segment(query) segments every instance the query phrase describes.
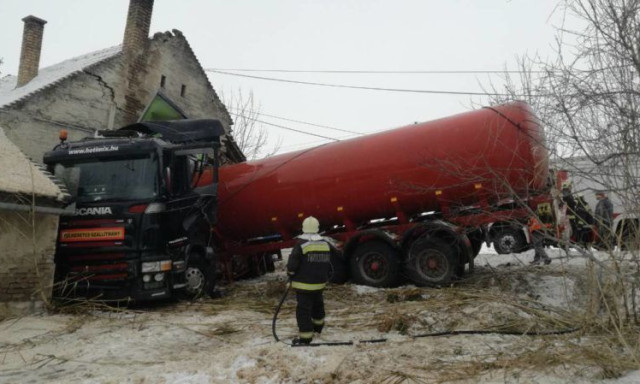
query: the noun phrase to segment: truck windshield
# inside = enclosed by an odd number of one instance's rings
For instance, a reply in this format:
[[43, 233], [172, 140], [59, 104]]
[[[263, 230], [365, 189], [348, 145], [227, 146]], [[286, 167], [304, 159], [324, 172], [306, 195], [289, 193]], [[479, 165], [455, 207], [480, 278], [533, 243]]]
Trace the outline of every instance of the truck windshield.
[[133, 200], [152, 199], [158, 195], [158, 172], [157, 161], [151, 156], [141, 158], [123, 159], [112, 158], [102, 159], [91, 159], [87, 161], [68, 163], [56, 163], [53, 168], [55, 176], [62, 180], [77, 203], [110, 200]]

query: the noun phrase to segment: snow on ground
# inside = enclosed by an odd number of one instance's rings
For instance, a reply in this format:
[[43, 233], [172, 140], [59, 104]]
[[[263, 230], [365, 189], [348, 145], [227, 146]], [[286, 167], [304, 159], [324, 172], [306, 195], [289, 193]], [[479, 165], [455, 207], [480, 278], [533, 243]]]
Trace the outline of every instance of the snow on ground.
[[[271, 330], [273, 311], [285, 287], [284, 264], [278, 261], [278, 272], [228, 286], [224, 298], [164, 303], [129, 309], [83, 308], [72, 314], [42, 314], [0, 321], [0, 383], [404, 383], [458, 382], [463, 383], [521, 382], [526, 383], [640, 383], [640, 372], [633, 369], [639, 365], [613, 347], [606, 335], [577, 332], [553, 335], [531, 335], [571, 327], [587, 299], [585, 258], [565, 259], [562, 251], [551, 248], [552, 265], [530, 266], [532, 251], [517, 255], [499, 255], [485, 247], [476, 260], [476, 272], [450, 287], [437, 289], [408, 285], [390, 289], [379, 289], [348, 284], [330, 287], [325, 294], [328, 315], [326, 331], [316, 341], [356, 341], [353, 346], [294, 348], [274, 341]], [[290, 294], [278, 317], [277, 334], [286, 343], [295, 335], [295, 299]], [[426, 333], [476, 330], [486, 333], [417, 337]], [[386, 343], [366, 344], [356, 340], [387, 338]]]

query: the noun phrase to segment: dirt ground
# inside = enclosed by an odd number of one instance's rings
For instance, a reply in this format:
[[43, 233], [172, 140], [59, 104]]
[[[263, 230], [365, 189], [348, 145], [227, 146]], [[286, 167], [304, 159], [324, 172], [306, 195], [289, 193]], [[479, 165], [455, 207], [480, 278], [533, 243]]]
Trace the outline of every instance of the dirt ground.
[[[328, 315], [326, 331], [313, 341], [354, 341], [354, 345], [295, 348], [273, 339], [271, 328], [274, 309], [286, 287], [283, 262], [277, 262], [278, 272], [225, 287], [223, 298], [163, 303], [145, 307], [122, 309], [85, 306], [65, 309], [65, 313], [43, 314], [0, 321], [0, 383], [410, 383], [456, 382], [461, 383], [640, 383], [637, 342], [620, 343], [617, 332], [587, 329], [581, 326], [585, 317], [602, 310], [593, 300], [588, 263], [580, 257], [568, 259], [558, 250], [550, 250], [554, 262], [547, 266], [530, 266], [531, 252], [518, 255], [498, 255], [485, 248], [476, 259], [476, 272], [450, 287], [438, 289], [407, 286], [390, 289], [378, 289], [348, 284], [329, 287], [325, 294]], [[277, 334], [286, 343], [296, 334], [293, 295], [289, 295], [278, 317]], [[357, 341], [384, 338], [387, 342], [371, 344]]]

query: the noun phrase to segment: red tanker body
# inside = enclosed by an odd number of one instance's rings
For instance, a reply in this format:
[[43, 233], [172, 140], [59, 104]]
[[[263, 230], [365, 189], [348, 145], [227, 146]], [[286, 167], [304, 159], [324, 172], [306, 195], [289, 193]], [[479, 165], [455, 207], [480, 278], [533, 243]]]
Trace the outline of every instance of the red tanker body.
[[296, 234], [303, 218], [309, 215], [317, 216], [324, 229], [344, 223], [345, 217], [357, 227], [373, 219], [394, 217], [398, 207], [407, 215], [439, 210], [441, 199], [456, 205], [473, 205], [477, 200], [476, 185], [480, 183], [484, 189], [490, 189], [489, 204], [516, 194], [523, 196], [546, 187], [548, 164], [540, 127], [525, 104], [518, 103], [488, 108], [430, 122], [417, 124], [359, 138], [328, 144], [307, 150], [289, 153], [261, 160], [222, 167], [220, 173], [219, 229], [225, 236], [237, 240], [268, 235], [284, 230]]
[[[372, 285], [387, 285], [396, 280], [396, 276], [380, 276], [379, 270], [397, 276], [403, 263], [413, 281], [424, 284], [445, 282], [468, 262], [470, 266], [479, 246], [476, 234], [471, 240], [465, 235], [485, 224], [528, 214], [528, 206], [518, 206], [508, 210], [499, 206], [505, 199], [526, 201], [547, 191], [548, 161], [542, 128], [525, 103], [512, 103], [482, 109], [430, 122], [418, 124], [256, 161], [226, 166], [220, 168], [219, 206], [217, 232], [223, 255], [269, 252], [291, 245], [303, 219], [310, 215], [317, 217], [326, 233], [345, 244], [345, 256], [350, 259], [352, 272], [357, 281]], [[262, 245], [249, 241], [262, 238]], [[435, 219], [424, 212], [436, 212]], [[463, 230], [449, 223], [468, 228]]]

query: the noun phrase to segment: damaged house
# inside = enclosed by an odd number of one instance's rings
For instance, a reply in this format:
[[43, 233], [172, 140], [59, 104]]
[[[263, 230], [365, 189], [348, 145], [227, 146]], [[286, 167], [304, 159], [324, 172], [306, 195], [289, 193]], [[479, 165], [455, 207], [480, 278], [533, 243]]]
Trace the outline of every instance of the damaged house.
[[58, 216], [64, 212], [62, 208], [67, 195], [53, 182], [11, 142], [7, 138], [0, 127], [0, 194], [0, 264], [0, 314], [28, 312], [50, 299], [53, 280], [53, 256], [56, 244], [58, 224]]
[[33, 16], [25, 17], [19, 71], [18, 76], [7, 76], [0, 79], [0, 126], [4, 127], [6, 136], [34, 161], [41, 162], [43, 153], [51, 149], [58, 141], [59, 130], [66, 129], [71, 141], [91, 135], [97, 130], [118, 128], [141, 120], [161, 120], [187, 118], [212, 118], [221, 120], [227, 134], [223, 139], [223, 162], [238, 162], [246, 159], [231, 137], [232, 119], [216, 93], [188, 42], [180, 31], [157, 33], [149, 39], [153, 0], [130, 0], [123, 44], [73, 58], [39, 70], [40, 53], [46, 21]]

